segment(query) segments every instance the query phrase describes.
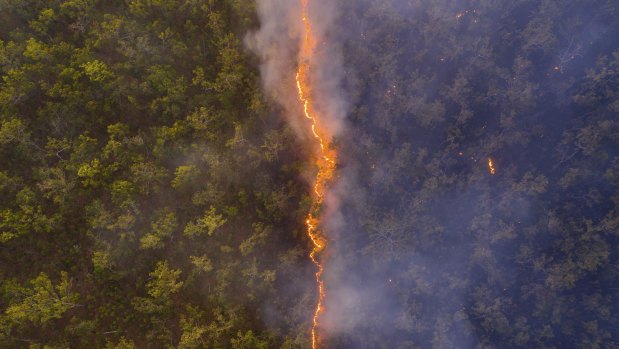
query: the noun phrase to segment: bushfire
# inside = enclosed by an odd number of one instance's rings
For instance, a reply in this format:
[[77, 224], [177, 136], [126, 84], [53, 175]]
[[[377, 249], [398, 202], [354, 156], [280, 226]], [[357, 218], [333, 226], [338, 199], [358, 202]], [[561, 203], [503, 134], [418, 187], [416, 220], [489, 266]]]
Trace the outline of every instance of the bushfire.
[[494, 175], [496, 172], [496, 170], [494, 166], [493, 160], [490, 158], [488, 158], [488, 165], [490, 174]]
[[336, 163], [336, 151], [328, 147], [328, 135], [313, 107], [312, 98], [310, 71], [312, 64], [317, 41], [312, 30], [312, 25], [308, 17], [308, 0], [301, 0], [302, 10], [301, 15], [304, 31], [299, 56], [298, 68], [296, 76], [296, 81], [299, 98], [302, 104], [305, 117], [310, 120], [312, 135], [319, 147], [316, 158], [316, 163], [318, 172], [314, 181], [314, 193], [311, 208], [306, 220], [307, 233], [313, 245], [309, 257], [316, 266], [317, 270], [315, 276], [318, 289], [318, 300], [314, 311], [311, 332], [312, 348], [317, 349], [319, 342], [318, 333], [319, 318], [324, 309], [325, 290], [322, 276], [324, 269], [320, 256], [326, 245], [327, 241], [320, 229], [320, 209], [323, 203], [327, 187], [332, 178]]

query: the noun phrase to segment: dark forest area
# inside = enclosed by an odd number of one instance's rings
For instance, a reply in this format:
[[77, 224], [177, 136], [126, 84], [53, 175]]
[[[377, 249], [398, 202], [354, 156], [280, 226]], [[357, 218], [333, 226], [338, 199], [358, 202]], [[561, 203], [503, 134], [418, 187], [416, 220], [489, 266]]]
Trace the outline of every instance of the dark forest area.
[[[0, 348], [60, 349], [65, 348], [293, 349], [310, 347], [309, 332], [317, 296], [304, 219], [311, 206], [310, 153], [261, 80], [260, 58], [246, 46], [247, 35], [263, 26], [255, 0], [0, 0]], [[326, 308], [320, 322], [321, 347], [333, 349], [502, 348], [619, 348], [619, 3], [614, 0], [341, 0], [327, 37], [342, 53], [342, 91], [349, 107], [343, 129], [329, 146], [338, 149], [337, 179], [330, 188], [339, 201], [337, 220], [324, 222], [330, 245], [324, 255]]]
[[[617, 1], [397, 1], [347, 1], [342, 1], [342, 20], [336, 33], [345, 53], [346, 84], [353, 100], [347, 136], [339, 140], [343, 177], [343, 227], [336, 234], [329, 283], [334, 331], [329, 348], [619, 348], [619, 12]], [[496, 172], [491, 174], [487, 159], [491, 159]]]

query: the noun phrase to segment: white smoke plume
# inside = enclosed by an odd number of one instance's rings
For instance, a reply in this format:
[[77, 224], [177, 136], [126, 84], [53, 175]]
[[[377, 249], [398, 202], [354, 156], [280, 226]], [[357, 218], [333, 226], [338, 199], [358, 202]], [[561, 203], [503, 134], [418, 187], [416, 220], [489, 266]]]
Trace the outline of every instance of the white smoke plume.
[[[284, 108], [285, 116], [302, 140], [306, 139], [309, 135], [307, 131], [308, 122], [304, 119], [295, 82], [299, 50], [304, 34], [301, 17], [301, 2], [292, 0], [257, 0], [257, 7], [260, 23], [260, 29], [247, 35], [245, 43], [261, 60], [260, 68], [263, 85], [267, 95]], [[312, 101], [318, 118], [330, 137], [337, 137], [342, 131], [348, 105], [341, 83], [344, 72], [341, 51], [336, 43], [329, 39], [338, 14], [336, 2], [323, 0], [309, 0], [309, 19], [312, 24], [312, 31], [318, 43], [311, 64]]]
[[[286, 118], [299, 137], [302, 143], [319, 150], [318, 145], [310, 130], [311, 123], [304, 115], [295, 79], [300, 59], [300, 52], [305, 36], [305, 29], [303, 25], [301, 0], [257, 0], [257, 6], [261, 29], [246, 36], [246, 45], [261, 58], [260, 68], [263, 85], [268, 97], [282, 107]], [[338, 3], [330, 0], [308, 0], [308, 17], [316, 46], [311, 58], [309, 72], [309, 89], [313, 116], [317, 119], [322, 135], [326, 142], [330, 143], [343, 135], [345, 120], [349, 107], [348, 99], [342, 84], [345, 72], [342, 51], [333, 34], [338, 16]], [[326, 193], [321, 222], [321, 230], [328, 240], [333, 240], [338, 235], [337, 229], [344, 226], [340, 212], [340, 202], [342, 179], [333, 178], [332, 190]], [[329, 328], [333, 322], [325, 318], [341, 312], [327, 310], [320, 318], [320, 325], [321, 336], [328, 336]], [[326, 274], [334, 274], [327, 269], [336, 266], [329, 262], [331, 252], [328, 245], [325, 254]], [[329, 287], [336, 285], [327, 285], [326, 302], [331, 304]], [[338, 299], [338, 295], [333, 294], [334, 299]]]

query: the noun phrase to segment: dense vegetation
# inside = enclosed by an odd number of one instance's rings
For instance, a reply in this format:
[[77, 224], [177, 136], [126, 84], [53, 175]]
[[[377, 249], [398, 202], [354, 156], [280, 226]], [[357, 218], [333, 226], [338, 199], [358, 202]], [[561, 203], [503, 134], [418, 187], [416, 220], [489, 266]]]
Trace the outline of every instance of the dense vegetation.
[[303, 159], [292, 134], [262, 96], [256, 67], [243, 45], [243, 36], [258, 24], [251, 2], [236, 0], [181, 1], [11, 0], [0, 1], [0, 296], [0, 348], [246, 348], [303, 347], [307, 344], [307, 326], [314, 300], [312, 287], [286, 293], [278, 291], [285, 285], [301, 285], [312, 278], [303, 234], [299, 234], [308, 190], [298, 176]]
[[[547, 0], [543, 1], [366, 1], [350, 0], [342, 2], [342, 18], [337, 28], [345, 50], [348, 81], [353, 100], [348, 137], [338, 142], [348, 180], [343, 207], [346, 225], [338, 234], [330, 279], [332, 305], [340, 332], [332, 335], [331, 348], [619, 348], [619, 8], [616, 1]], [[494, 159], [496, 175], [489, 174], [487, 157]], [[340, 305], [351, 295], [357, 300], [353, 305]]]
[[[0, 199], [0, 348], [306, 348], [316, 294], [302, 221], [310, 205], [307, 157], [276, 106], [261, 90], [258, 59], [244, 48], [243, 37], [260, 25], [251, 0], [0, 0]], [[340, 181], [332, 189], [340, 199], [341, 221], [333, 222], [326, 266], [327, 308], [323, 321], [326, 348], [619, 348], [619, 26], [619, 8], [615, 0], [476, 0], [341, 0], [336, 28], [329, 28], [330, 39], [342, 45], [346, 95], [351, 106], [345, 133], [337, 139]], [[497, 173], [489, 174], [488, 157], [493, 159]]]

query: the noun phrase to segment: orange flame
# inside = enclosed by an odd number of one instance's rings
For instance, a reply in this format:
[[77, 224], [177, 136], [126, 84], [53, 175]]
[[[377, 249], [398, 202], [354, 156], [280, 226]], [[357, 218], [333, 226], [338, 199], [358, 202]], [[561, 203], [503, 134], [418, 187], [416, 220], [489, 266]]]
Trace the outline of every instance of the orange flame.
[[488, 164], [489, 170], [491, 175], [494, 175], [496, 172], [496, 170], [494, 166], [493, 160], [490, 158], [488, 158]]
[[299, 98], [302, 104], [305, 117], [311, 120], [311, 128], [312, 134], [320, 147], [320, 151], [317, 161], [318, 172], [314, 184], [314, 194], [312, 205], [306, 220], [307, 234], [313, 245], [309, 256], [311, 260], [317, 267], [316, 278], [318, 290], [318, 299], [314, 313], [311, 331], [312, 349], [316, 349], [318, 345], [318, 338], [317, 334], [320, 316], [324, 310], [325, 291], [322, 276], [324, 269], [319, 256], [326, 246], [326, 240], [323, 234], [318, 229], [320, 224], [319, 211], [323, 203], [326, 189], [332, 177], [336, 164], [336, 155], [334, 150], [327, 147], [325, 143], [326, 133], [321, 126], [313, 108], [311, 91], [310, 68], [316, 45], [316, 40], [312, 31], [311, 23], [308, 17], [308, 0], [301, 0], [302, 10], [302, 20], [304, 28], [304, 36], [299, 55], [299, 64], [296, 76], [296, 82]]

